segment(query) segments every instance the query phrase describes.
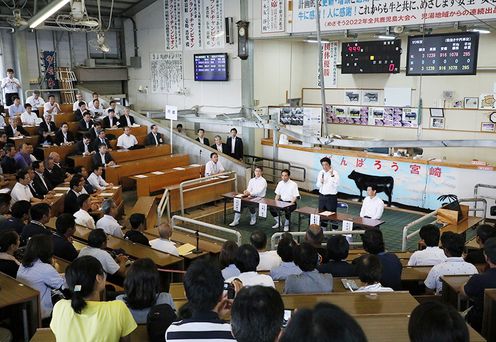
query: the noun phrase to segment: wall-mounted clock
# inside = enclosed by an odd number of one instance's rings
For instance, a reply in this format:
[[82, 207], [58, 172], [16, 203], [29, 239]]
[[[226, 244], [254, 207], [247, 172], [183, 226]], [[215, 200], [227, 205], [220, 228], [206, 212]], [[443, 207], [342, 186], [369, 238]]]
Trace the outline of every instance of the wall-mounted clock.
[[496, 112], [491, 112], [493, 113], [489, 114], [489, 119], [492, 123], [496, 123]]
[[243, 60], [249, 59], [248, 58], [248, 30], [249, 22], [240, 20], [236, 23], [238, 28], [238, 56]]

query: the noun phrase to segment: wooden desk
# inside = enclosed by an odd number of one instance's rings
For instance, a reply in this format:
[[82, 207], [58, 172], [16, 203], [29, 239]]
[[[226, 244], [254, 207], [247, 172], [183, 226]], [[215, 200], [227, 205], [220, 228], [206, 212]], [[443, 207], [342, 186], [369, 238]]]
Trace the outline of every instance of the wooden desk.
[[464, 311], [467, 307], [468, 302], [466, 299], [462, 299], [459, 292], [460, 288], [470, 279], [471, 275], [446, 275], [440, 277], [442, 282], [442, 295], [443, 301], [452, 305], [459, 311]]
[[318, 208], [306, 207], [298, 208], [294, 211], [298, 214], [298, 231], [300, 231], [301, 221], [301, 215], [309, 216], [313, 214], [318, 215], [322, 218], [321, 219], [340, 222], [345, 221], [349, 221], [353, 222], [354, 227], [358, 226], [368, 229], [378, 228], [384, 221], [365, 218], [354, 216], [348, 214], [342, 213], [337, 212], [333, 214], [328, 216], [320, 214]]
[[450, 231], [459, 234], [463, 234], [468, 230], [475, 227], [476, 226], [483, 220], [483, 218], [470, 216], [467, 218], [468, 219], [461, 222], [456, 225], [450, 224], [440, 229], [441, 233], [442, 234], [448, 231]]
[[[135, 127], [130, 127], [130, 131], [132, 135], [139, 136], [146, 136], [148, 132], [147, 131], [147, 126], [141, 125], [143, 126]], [[111, 134], [117, 137], [123, 134], [123, 128], [106, 128], [105, 131], [106, 135]]]
[[119, 184], [124, 178], [135, 175], [158, 170], [171, 168], [189, 164], [189, 156], [185, 154], [175, 154], [166, 156], [144, 159], [143, 160], [126, 162], [113, 167], [107, 167], [105, 171], [106, 173], [106, 181], [115, 184]]
[[138, 213], [144, 214], [146, 217], [146, 230], [153, 230], [155, 227], [158, 221], [157, 205], [157, 201], [155, 197], [151, 196], [139, 196], [138, 199], [133, 208], [129, 214]]
[[171, 169], [163, 170], [130, 177], [132, 179], [136, 181], [137, 196], [148, 196], [152, 193], [161, 190], [163, 191], [164, 187], [172, 185], [179, 184], [184, 181], [201, 177], [203, 167], [200, 165], [190, 165], [186, 166], [178, 167]]
[[[125, 162], [139, 160], [147, 158], [158, 157], [170, 154], [170, 145], [165, 144], [155, 147], [146, 147], [142, 149], [132, 150], [114, 150], [110, 152], [110, 153], [116, 164], [120, 164]], [[86, 156], [80, 155], [74, 155], [69, 157], [69, 159], [73, 160], [75, 167], [79, 166], [83, 166], [90, 172], [92, 165], [93, 155]]]
[[38, 135], [39, 125], [33, 126], [23, 125], [23, 128], [32, 136]]
[[496, 289], [486, 289], [484, 297], [484, 307], [483, 318], [482, 331], [483, 335], [488, 339], [486, 340], [492, 342], [496, 341], [496, 325], [493, 323], [496, 322]]
[[0, 272], [0, 309], [4, 309], [9, 306], [15, 305], [19, 305], [23, 312], [23, 327], [27, 327], [29, 336], [25, 336], [26, 339], [33, 335], [36, 330], [41, 324], [41, 320], [39, 302], [39, 292], [9, 276]]
[[72, 112], [61, 113], [55, 114], [57, 115], [52, 115], [53, 119], [57, 128], [61, 128], [60, 127], [64, 122], [68, 123], [71, 122], [75, 122], [75, 116], [73, 112], [71, 111]]
[[76, 146], [75, 144], [70, 144], [72, 145], [68, 145], [56, 146], [54, 145], [46, 147], [39, 147], [37, 148], [43, 152], [43, 158], [46, 159], [49, 155], [52, 152], [56, 152], [60, 155], [60, 159], [63, 161], [69, 155], [74, 153]]
[[19, 149], [22, 145], [24, 143], [30, 144], [34, 147], [38, 146], [39, 136], [37, 135], [33, 135], [33, 136], [13, 137], [9, 137], [8, 140], [12, 143], [13, 143], [16, 149]]
[[[56, 342], [56, 338], [52, 331], [48, 328], [44, 328], [42, 329], [38, 329], [35, 334], [30, 341], [33, 342]], [[145, 342], [149, 341], [146, 325], [138, 325], [136, 329], [130, 334], [131, 342]]]
[[401, 280], [404, 281], [412, 281], [417, 282], [424, 281], [427, 277], [428, 274], [432, 267], [433, 266], [407, 266], [402, 268]]

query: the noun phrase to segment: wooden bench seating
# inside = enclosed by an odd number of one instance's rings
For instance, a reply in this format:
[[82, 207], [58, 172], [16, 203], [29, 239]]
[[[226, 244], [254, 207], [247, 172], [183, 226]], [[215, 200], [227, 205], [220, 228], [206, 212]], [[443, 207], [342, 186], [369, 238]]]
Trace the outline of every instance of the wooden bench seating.
[[74, 113], [72, 111], [72, 104], [71, 107], [70, 111], [64, 111], [55, 115], [53, 115], [53, 121], [54, 121], [57, 128], [61, 128], [59, 127], [63, 124], [61, 123], [67, 122], [68, 124], [72, 122], [76, 122], [77, 124]]
[[37, 135], [29, 135], [31, 136], [15, 137], [11, 137], [8, 139], [10, 143], [13, 143], [16, 149], [19, 149], [22, 145], [24, 143], [30, 144], [34, 147], [38, 146], [39, 136]]

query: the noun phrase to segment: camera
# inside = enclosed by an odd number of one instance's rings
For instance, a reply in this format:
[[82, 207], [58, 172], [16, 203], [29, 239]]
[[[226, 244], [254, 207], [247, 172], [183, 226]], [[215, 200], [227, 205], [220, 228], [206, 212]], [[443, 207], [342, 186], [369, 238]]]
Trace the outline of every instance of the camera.
[[235, 297], [235, 289], [233, 284], [231, 283], [224, 283], [224, 290], [227, 291], [227, 298], [230, 299], [234, 299]]

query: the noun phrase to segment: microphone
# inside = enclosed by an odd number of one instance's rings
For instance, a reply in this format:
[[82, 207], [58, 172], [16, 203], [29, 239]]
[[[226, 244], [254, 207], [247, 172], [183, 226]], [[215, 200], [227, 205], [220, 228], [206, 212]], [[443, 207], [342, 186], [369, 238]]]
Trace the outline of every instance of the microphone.
[[197, 229], [195, 233], [196, 239], [196, 249], [195, 249], [191, 252], [194, 254], [199, 254], [203, 252], [199, 249], [199, 239], [200, 237], [199, 232]]

